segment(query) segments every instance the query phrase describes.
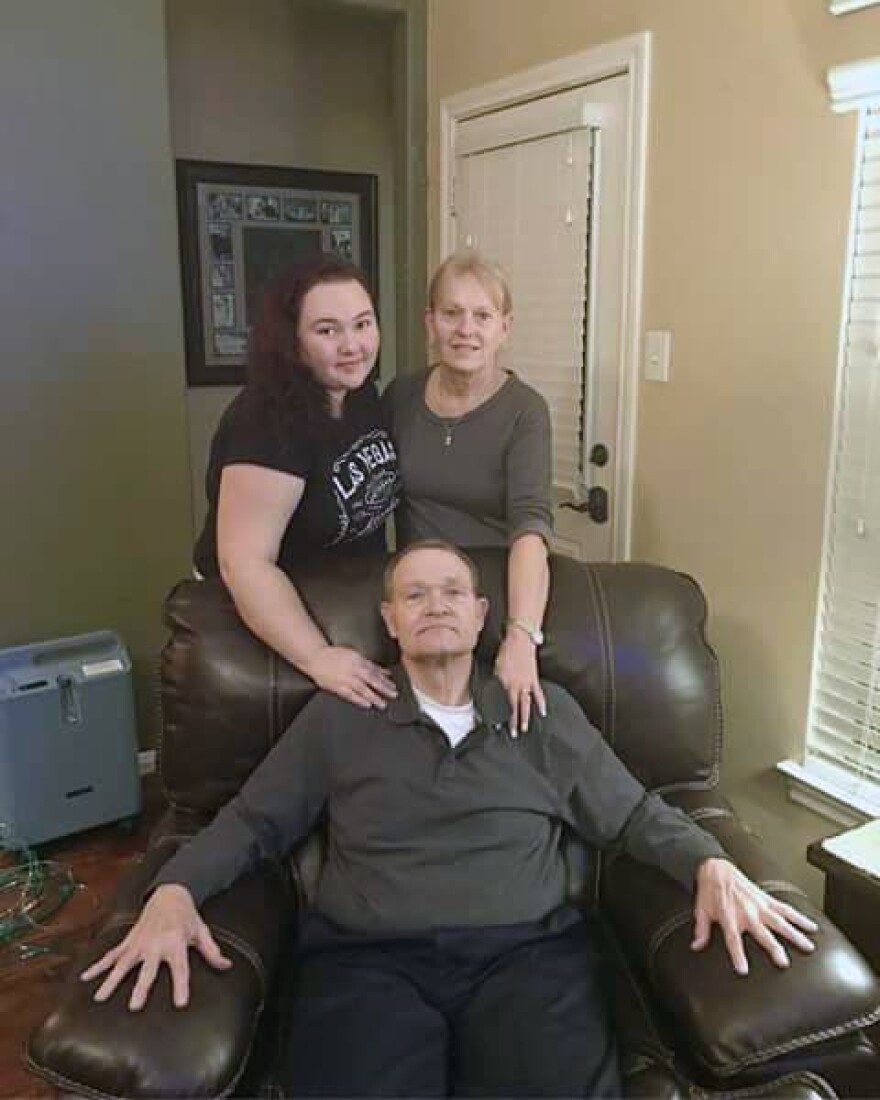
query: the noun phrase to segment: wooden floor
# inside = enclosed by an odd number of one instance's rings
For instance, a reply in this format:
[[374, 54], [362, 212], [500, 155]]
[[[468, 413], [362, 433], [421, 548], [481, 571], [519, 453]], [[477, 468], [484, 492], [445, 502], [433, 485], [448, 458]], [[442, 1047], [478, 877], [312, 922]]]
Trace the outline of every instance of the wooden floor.
[[[35, 935], [25, 934], [16, 938], [12, 947], [0, 949], [0, 1098], [56, 1098], [59, 1094], [52, 1086], [29, 1073], [22, 1059], [22, 1049], [28, 1034], [45, 1016], [51, 1007], [54, 995], [75, 951], [90, 935], [104, 906], [111, 900], [119, 878], [145, 848], [148, 834], [158, 816], [161, 800], [157, 783], [147, 782], [144, 794], [144, 812], [134, 832], [117, 825], [109, 825], [43, 846], [38, 855], [69, 865], [76, 881], [82, 885], [54, 916]], [[39, 954], [23, 962], [18, 961], [22, 944], [52, 948], [52, 954]], [[10, 863], [8, 855], [4, 853], [1, 862]]]

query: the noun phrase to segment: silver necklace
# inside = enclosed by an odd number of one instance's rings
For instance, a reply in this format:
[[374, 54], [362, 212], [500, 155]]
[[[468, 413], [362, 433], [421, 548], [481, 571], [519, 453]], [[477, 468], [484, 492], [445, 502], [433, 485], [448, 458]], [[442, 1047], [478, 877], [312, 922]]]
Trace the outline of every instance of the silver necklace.
[[[451, 447], [453, 440], [453, 435], [455, 430], [463, 418], [473, 411], [473, 407], [456, 417], [451, 418], [447, 417], [440, 417], [444, 432], [444, 436], [443, 443], [444, 447]], [[497, 379], [491, 379], [489, 386], [485, 387], [483, 393], [477, 395], [477, 400], [474, 408], [476, 408], [491, 396], [497, 387]]]

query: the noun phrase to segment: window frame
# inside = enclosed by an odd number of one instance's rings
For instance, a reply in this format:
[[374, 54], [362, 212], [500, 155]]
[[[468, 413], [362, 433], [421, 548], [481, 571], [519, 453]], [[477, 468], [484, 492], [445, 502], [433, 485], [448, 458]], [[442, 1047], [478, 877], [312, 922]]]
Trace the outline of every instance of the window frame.
[[[827, 75], [832, 109], [838, 113], [858, 110], [859, 122], [853, 169], [849, 229], [846, 248], [846, 263], [841, 300], [836, 393], [834, 407], [834, 426], [828, 471], [825, 524], [810, 687], [810, 704], [799, 759], [781, 761], [777, 768], [787, 779], [790, 799], [847, 826], [880, 816], [880, 782], [860, 778], [857, 769], [847, 770], [845, 763], [828, 765], [809, 750], [819, 740], [811, 735], [819, 683], [819, 661], [822, 650], [823, 623], [832, 552], [836, 533], [834, 522], [837, 494], [837, 476], [841, 453], [844, 390], [850, 379], [847, 355], [847, 329], [856, 273], [856, 249], [860, 220], [860, 193], [867, 161], [866, 150], [869, 128], [875, 126], [880, 103], [880, 58], [835, 67]], [[869, 682], [867, 706], [872, 707], [873, 682]], [[877, 323], [880, 328], [880, 310], [878, 306]]]
[[880, 0], [829, 0], [829, 10], [832, 15], [842, 15], [878, 4]]

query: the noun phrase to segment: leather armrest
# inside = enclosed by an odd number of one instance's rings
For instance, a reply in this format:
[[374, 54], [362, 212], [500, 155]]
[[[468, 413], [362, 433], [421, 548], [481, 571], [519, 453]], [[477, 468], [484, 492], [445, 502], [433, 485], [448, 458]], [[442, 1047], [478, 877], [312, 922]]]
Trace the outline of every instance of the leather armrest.
[[755, 838], [721, 805], [714, 811], [700, 814], [700, 825], [715, 835], [738, 866], [769, 893], [792, 904], [819, 922], [816, 951], [808, 956], [790, 948], [791, 967], [779, 971], [756, 944], [747, 938], [750, 974], [743, 978], [734, 972], [717, 928], [706, 951], [691, 952], [693, 897], [661, 872], [624, 858], [603, 870], [603, 910], [636, 970], [647, 980], [662, 1010], [689, 1040], [691, 1051], [702, 1064], [719, 1077], [728, 1077], [803, 1047], [845, 1035], [880, 1019], [880, 982], [861, 955], [797, 887], [782, 880]]
[[98, 1004], [92, 998], [97, 983], [82, 984], [77, 975], [123, 937], [135, 921], [143, 893], [162, 864], [170, 857], [177, 845], [168, 842], [150, 851], [123, 883], [113, 910], [97, 935], [75, 961], [63, 985], [56, 1008], [28, 1039], [26, 1056], [31, 1069], [66, 1090], [104, 1097], [146, 1097], [217, 1096], [229, 1093], [244, 1070], [285, 931], [293, 912], [289, 887], [279, 868], [266, 864], [202, 906], [203, 915], [233, 966], [229, 971], [216, 972], [195, 952], [190, 952], [191, 977], [190, 1004], [185, 1010], [172, 1007], [169, 975], [164, 967], [143, 1011], [134, 1014], [126, 1008], [136, 975], [129, 975], [108, 1003]]
[[[785, 1075], [763, 1085], [730, 1091], [726, 1090], [722, 1093], [700, 1090], [699, 1095], [706, 1100], [807, 1100], [838, 1100], [838, 1095], [825, 1080], [816, 1075], [805, 1072]], [[626, 1100], [689, 1100], [696, 1094], [691, 1084], [664, 1067], [653, 1065], [646, 1065], [626, 1081]]]

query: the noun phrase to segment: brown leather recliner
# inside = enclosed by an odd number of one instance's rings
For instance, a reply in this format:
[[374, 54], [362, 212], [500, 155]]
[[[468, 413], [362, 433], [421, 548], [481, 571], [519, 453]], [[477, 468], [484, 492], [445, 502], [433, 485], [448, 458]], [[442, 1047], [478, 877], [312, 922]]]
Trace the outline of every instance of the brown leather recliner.
[[[639, 564], [591, 565], [555, 557], [541, 666], [543, 675], [566, 686], [634, 773], [716, 835], [736, 862], [768, 891], [795, 904], [820, 921], [819, 948], [811, 957], [793, 953], [791, 969], [779, 972], [752, 944], [750, 977], [735, 976], [718, 936], [703, 954], [690, 952], [692, 898], [665, 875], [624, 858], [607, 865], [573, 841], [570, 847], [573, 894], [603, 913], [617, 961], [615, 1007], [627, 1096], [676, 1098], [716, 1095], [808, 1097], [880, 1096], [880, 1054], [867, 1029], [880, 1019], [880, 983], [859, 954], [795, 886], [783, 880], [754, 835], [739, 822], [718, 790], [722, 727], [717, 660], [704, 637], [705, 601], [695, 582], [668, 569]], [[108, 1003], [98, 1006], [74, 973], [118, 940], [135, 919], [143, 891], [164, 859], [237, 790], [314, 691], [314, 686], [256, 640], [241, 623], [224, 589], [215, 582], [183, 581], [169, 597], [165, 614], [171, 631], [161, 669], [164, 728], [158, 761], [170, 809], [140, 866], [122, 889], [117, 903], [67, 983], [56, 1008], [31, 1037], [26, 1054], [31, 1068], [69, 1091], [91, 1096], [140, 1097], [252, 1095], [262, 1088], [271, 1048], [271, 993], [285, 948], [294, 942], [296, 908], [306, 903], [320, 864], [320, 837], [310, 838], [294, 856], [295, 873], [268, 864], [205, 904], [205, 915], [235, 966], [219, 974], [194, 957], [192, 1003], [184, 1012], [172, 1008], [166, 974], [139, 1015], [125, 1010], [132, 980]], [[329, 638], [387, 664], [395, 658], [378, 615], [383, 560], [370, 559], [296, 578], [304, 599]], [[488, 660], [499, 642], [504, 613], [504, 554], [489, 551], [476, 554], [491, 609], [480, 652]]]

